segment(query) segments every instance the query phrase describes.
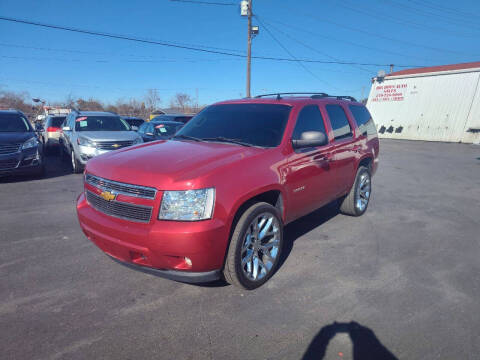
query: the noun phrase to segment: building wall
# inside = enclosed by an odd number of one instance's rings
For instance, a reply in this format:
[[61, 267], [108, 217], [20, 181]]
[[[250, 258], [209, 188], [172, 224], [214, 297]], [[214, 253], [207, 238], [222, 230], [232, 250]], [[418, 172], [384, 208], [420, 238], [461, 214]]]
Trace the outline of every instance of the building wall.
[[470, 71], [422, 74], [392, 77], [386, 77], [382, 82], [374, 81], [368, 99], [367, 106], [376, 122], [380, 137], [387, 138], [435, 141], [462, 142], [480, 142], [480, 132], [466, 132], [471, 128], [480, 130], [480, 70]]

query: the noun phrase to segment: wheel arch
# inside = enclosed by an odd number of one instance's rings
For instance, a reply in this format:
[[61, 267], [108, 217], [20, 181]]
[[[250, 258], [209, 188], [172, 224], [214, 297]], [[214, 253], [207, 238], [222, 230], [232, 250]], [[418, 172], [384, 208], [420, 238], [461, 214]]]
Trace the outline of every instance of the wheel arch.
[[227, 257], [228, 251], [231, 241], [231, 237], [238, 222], [243, 213], [252, 205], [259, 202], [265, 202], [275, 207], [280, 213], [282, 222], [285, 222], [285, 195], [283, 190], [277, 186], [268, 186], [258, 190], [242, 197], [235, 205], [232, 211], [233, 215], [230, 222], [230, 226], [227, 244], [222, 268], [225, 266], [225, 262]]

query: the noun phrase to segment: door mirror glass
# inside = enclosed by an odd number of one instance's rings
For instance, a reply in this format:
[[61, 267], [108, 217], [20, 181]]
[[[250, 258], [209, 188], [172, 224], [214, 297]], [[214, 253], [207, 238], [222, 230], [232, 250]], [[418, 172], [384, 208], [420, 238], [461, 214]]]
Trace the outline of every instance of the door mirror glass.
[[328, 139], [324, 133], [319, 131], [306, 131], [301, 134], [300, 139], [296, 140], [292, 139], [292, 145], [294, 149], [322, 146], [328, 144]]
[[154, 136], [154, 134], [150, 132], [146, 132], [148, 133], [145, 133], [145, 135], [152, 137]]
[[61, 129], [64, 131], [71, 131], [71, 128], [69, 126], [65, 126]]

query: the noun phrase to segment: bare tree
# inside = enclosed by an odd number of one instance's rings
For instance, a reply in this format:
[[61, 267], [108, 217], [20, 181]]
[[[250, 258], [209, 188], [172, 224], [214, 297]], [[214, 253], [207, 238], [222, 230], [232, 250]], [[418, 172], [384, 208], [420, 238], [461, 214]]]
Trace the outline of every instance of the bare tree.
[[66, 97], [65, 100], [64, 106], [67, 108], [73, 108], [75, 105], [75, 101], [73, 97], [72, 92], [69, 92]]
[[151, 112], [157, 109], [161, 103], [161, 99], [158, 93], [158, 89], [148, 89], [146, 94], [145, 96], [145, 100], [146, 108]]
[[190, 95], [183, 93], [176, 93], [174, 97], [171, 102], [171, 107], [174, 108], [178, 109], [184, 112], [188, 109], [191, 109], [192, 99]]

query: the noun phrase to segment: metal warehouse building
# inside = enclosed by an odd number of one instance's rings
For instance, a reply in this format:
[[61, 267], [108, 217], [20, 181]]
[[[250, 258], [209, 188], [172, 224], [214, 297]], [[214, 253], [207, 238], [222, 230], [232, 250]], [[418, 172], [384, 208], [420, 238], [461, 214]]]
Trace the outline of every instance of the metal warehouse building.
[[480, 62], [467, 63], [412, 69], [395, 72], [382, 77], [377, 77], [372, 80], [372, 86], [368, 99], [367, 105], [377, 125], [379, 136], [384, 138], [473, 143], [480, 143]]

